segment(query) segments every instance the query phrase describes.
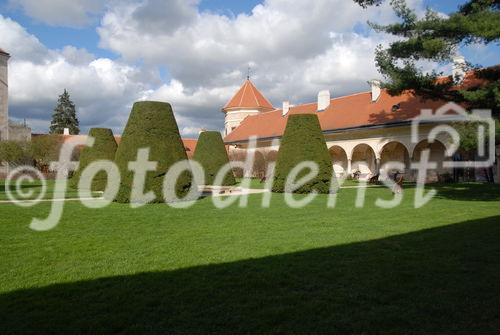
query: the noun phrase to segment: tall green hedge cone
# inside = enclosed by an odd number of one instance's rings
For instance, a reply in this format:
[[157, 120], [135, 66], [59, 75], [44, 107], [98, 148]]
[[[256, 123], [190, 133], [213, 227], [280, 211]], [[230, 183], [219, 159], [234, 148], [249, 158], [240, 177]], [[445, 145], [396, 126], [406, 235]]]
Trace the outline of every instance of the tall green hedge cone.
[[[80, 154], [80, 160], [78, 168], [69, 182], [70, 187], [77, 189], [82, 173], [89, 164], [98, 160], [109, 160], [113, 162], [117, 148], [117, 144], [111, 129], [103, 128], [92, 128], [89, 132], [89, 136], [94, 138], [94, 142], [93, 146], [87, 146], [83, 148]], [[91, 189], [93, 191], [102, 191], [105, 189], [107, 182], [107, 173], [101, 170], [92, 180]]]
[[[170, 200], [163, 197], [163, 184], [167, 171], [178, 161], [187, 160], [187, 156], [172, 109], [170, 104], [162, 102], [146, 101], [134, 103], [133, 107], [116, 153], [115, 162], [120, 170], [121, 180], [119, 191], [114, 200], [119, 203], [144, 202], [140, 199], [131, 199], [132, 186], [134, 174], [128, 167], [129, 162], [137, 160], [138, 149], [149, 148], [149, 162], [157, 161], [156, 171], [147, 171], [144, 190], [139, 190], [145, 194], [153, 190], [156, 199], [148, 202], [165, 202]], [[178, 198], [183, 198], [188, 192], [193, 182], [191, 171], [184, 171], [177, 180], [174, 191]]]
[[[207, 185], [214, 185], [216, 176], [219, 171], [225, 164], [229, 163], [227, 152], [220, 133], [216, 131], [205, 131], [200, 134], [196, 147], [193, 159], [200, 163], [204, 170], [205, 174], [205, 179], [204, 183]], [[231, 169], [225, 176], [221, 184], [216, 186], [227, 186], [233, 185], [237, 184]]]
[[[293, 192], [296, 193], [310, 193], [313, 191], [324, 194], [329, 193], [330, 184], [333, 172], [333, 167], [330, 155], [323, 135], [320, 126], [319, 120], [315, 114], [295, 114], [289, 116], [284, 134], [282, 138], [276, 164], [273, 185], [273, 192], [285, 192], [285, 185], [287, 177], [293, 168], [303, 161], [312, 161], [319, 165], [319, 173], [315, 178]], [[310, 169], [303, 169], [298, 175], [296, 180], [309, 173]]]

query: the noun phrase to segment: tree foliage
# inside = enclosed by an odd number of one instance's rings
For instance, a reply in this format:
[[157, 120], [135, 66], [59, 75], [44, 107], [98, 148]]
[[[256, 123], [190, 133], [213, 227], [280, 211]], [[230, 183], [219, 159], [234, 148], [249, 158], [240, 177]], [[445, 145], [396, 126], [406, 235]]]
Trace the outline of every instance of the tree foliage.
[[[139, 199], [130, 199], [133, 185], [134, 172], [129, 169], [129, 162], [136, 161], [139, 149], [149, 148], [149, 162], [157, 162], [156, 170], [146, 173], [145, 187], [144, 194], [150, 191], [154, 192], [156, 198], [153, 202], [163, 202], [168, 201], [163, 194], [163, 182], [166, 174], [172, 165], [187, 158], [185, 150], [171, 106], [167, 103], [151, 101], [134, 102], [134, 104], [115, 156], [115, 161], [121, 173], [121, 182], [119, 191], [115, 201], [122, 203], [137, 202], [143, 202]], [[193, 184], [191, 171], [184, 171], [177, 180], [175, 187], [175, 192], [179, 198], [185, 196]]]
[[[458, 133], [460, 137], [460, 148], [463, 150], [468, 152], [477, 150], [478, 144], [478, 130], [479, 126], [485, 127], [484, 123], [474, 122], [453, 122], [453, 127]], [[496, 119], [495, 130], [495, 143], [496, 145], [500, 144], [500, 121]], [[487, 145], [489, 142], [489, 134], [487, 133], [484, 140]]]
[[[98, 160], [106, 160], [113, 161], [114, 159], [117, 148], [117, 144], [111, 129], [105, 128], [92, 128], [89, 132], [90, 137], [94, 138], [94, 142], [93, 146], [85, 146], [80, 153], [79, 165], [73, 176], [69, 182], [70, 187], [77, 188], [82, 173], [89, 164]], [[92, 191], [104, 191], [107, 181], [107, 174], [103, 171], [99, 171], [92, 181], [91, 188]]]
[[63, 137], [59, 135], [41, 135], [37, 136], [33, 136], [31, 141], [30, 148], [30, 153], [37, 166], [40, 168], [44, 166], [48, 166], [52, 161], [58, 161], [59, 157], [60, 149], [63, 143]]
[[[423, 71], [418, 62], [423, 60], [440, 63], [450, 63], [460, 46], [474, 43], [478, 44], [487, 45], [498, 41], [500, 36], [500, 2], [496, 0], [471, 0], [459, 7], [457, 11], [445, 17], [429, 9], [423, 18], [418, 18], [415, 12], [408, 7], [404, 0], [392, 0], [391, 3], [401, 22], [387, 25], [369, 24], [377, 31], [391, 34], [399, 38], [386, 48], [379, 46], [376, 51], [376, 59], [377, 67], [386, 79], [384, 86], [390, 94], [397, 95], [408, 89], [421, 97], [433, 99], [443, 99], [460, 103], [466, 103], [469, 107], [490, 108], [498, 115], [498, 106], [500, 106], [500, 67], [482, 69], [472, 64], [467, 64], [468, 68], [476, 70], [476, 77], [481, 80], [476, 83], [457, 89], [456, 84], [456, 78], [448, 77], [446, 81], [437, 79], [444, 74], [433, 71], [429, 73]], [[381, 4], [382, 0], [354, 0], [364, 7]]]
[[[200, 134], [194, 154], [193, 159], [199, 162], [204, 169], [205, 175], [205, 185], [214, 185], [215, 179], [217, 174], [223, 166], [230, 162], [227, 153], [221, 134], [217, 131], [205, 131]], [[220, 186], [227, 186], [236, 184], [236, 181], [231, 170], [226, 175]]]
[[26, 148], [21, 143], [13, 141], [0, 141], [0, 163], [13, 164], [15, 165], [21, 163], [26, 157]]
[[80, 131], [79, 126], [79, 122], [76, 115], [76, 111], [74, 103], [71, 101], [69, 93], [65, 89], [63, 94], [59, 96], [58, 101], [53, 113], [52, 118], [49, 134], [63, 134], [65, 128], [69, 128], [70, 134], [75, 135], [79, 134]]
[[[303, 186], [294, 191], [294, 193], [310, 193], [314, 191], [321, 193], [329, 193], [330, 183], [333, 172], [333, 167], [330, 155], [327, 148], [324, 136], [322, 133], [317, 115], [313, 114], [295, 114], [289, 116], [284, 134], [282, 138], [277, 158], [273, 186], [273, 192], [284, 192], [286, 180], [292, 169], [302, 162], [311, 161], [317, 163], [320, 171], [317, 176]], [[297, 179], [298, 179], [310, 172], [306, 168], [298, 174]]]

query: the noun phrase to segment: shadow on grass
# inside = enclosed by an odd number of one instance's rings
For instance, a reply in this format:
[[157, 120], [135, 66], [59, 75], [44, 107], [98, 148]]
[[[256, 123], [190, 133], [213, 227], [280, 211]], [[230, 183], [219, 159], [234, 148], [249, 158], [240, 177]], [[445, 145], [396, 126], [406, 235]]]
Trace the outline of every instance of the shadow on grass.
[[464, 183], [462, 184], [437, 184], [436, 186], [428, 185], [431, 187], [435, 187], [438, 192], [437, 193], [436, 197], [444, 199], [448, 199], [466, 201], [500, 201], [500, 185], [491, 183]]
[[196, 267], [167, 272], [147, 273], [57, 285], [8, 293], [0, 296], [0, 333], [58, 333], [62, 334], [87, 333], [179, 333], [188, 334], [211, 333], [224, 334], [247, 333], [271, 333], [294, 334], [317, 333], [360, 333], [400, 334], [404, 333], [487, 334], [500, 333], [500, 216], [376, 240], [230, 263]]
[[[435, 189], [437, 191], [435, 198], [452, 200], [467, 201], [500, 201], [500, 185], [491, 183], [430, 183], [425, 185], [426, 192], [431, 189]], [[403, 191], [412, 191], [417, 187], [417, 183], [405, 182], [403, 185]], [[379, 183], [378, 186], [383, 186], [383, 183]]]

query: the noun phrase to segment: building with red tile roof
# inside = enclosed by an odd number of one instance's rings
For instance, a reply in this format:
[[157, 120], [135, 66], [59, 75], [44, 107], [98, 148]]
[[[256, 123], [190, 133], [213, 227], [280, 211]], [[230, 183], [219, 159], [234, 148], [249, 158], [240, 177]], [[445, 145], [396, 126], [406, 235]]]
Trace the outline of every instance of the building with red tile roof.
[[[450, 171], [441, 167], [445, 157], [445, 150], [450, 144], [450, 138], [445, 134], [440, 134], [434, 143], [428, 143], [427, 138], [434, 124], [423, 124], [420, 130], [418, 141], [414, 142], [411, 136], [411, 124], [414, 118], [419, 117], [423, 109], [435, 111], [444, 106], [449, 106], [451, 110], [446, 112], [442, 120], [458, 117], [460, 113], [452, 109], [464, 110], [458, 105], [447, 105], [448, 101], [438, 100], [424, 100], [407, 91], [399, 96], [391, 96], [386, 90], [381, 88], [378, 80], [369, 81], [370, 91], [363, 92], [332, 98], [329, 91], [321, 91], [318, 95], [317, 101], [293, 106], [288, 101], [283, 102], [282, 108], [272, 108], [271, 104], [250, 81], [246, 80], [244, 84], [222, 110], [226, 113], [224, 142], [235, 155], [241, 157], [242, 151], [248, 150], [249, 138], [257, 138], [257, 154], [262, 157], [276, 157], [279, 146], [279, 141], [284, 132], [289, 116], [295, 114], [316, 114], [332, 157], [335, 172], [339, 175], [349, 175], [358, 170], [364, 179], [381, 173], [389, 174], [383, 168], [384, 163], [391, 161], [398, 161], [403, 163], [405, 167], [404, 173], [410, 173], [409, 165], [412, 160], [418, 158], [424, 149], [430, 149], [431, 160], [437, 163], [438, 167], [430, 178], [437, 180]], [[478, 81], [473, 72], [465, 73], [462, 62], [458, 62], [454, 67], [453, 77], [459, 77], [461, 85], [477, 85]], [[246, 171], [246, 175], [256, 175], [255, 171]], [[408, 175], [409, 180], [415, 176]]]
[[[193, 157], [197, 142], [197, 139], [186, 138], [182, 138], [182, 141], [188, 158], [192, 158]], [[63, 138], [64, 142], [83, 143], [87, 142], [87, 135], [59, 135]], [[121, 135], [114, 135], [117, 144], [120, 144], [121, 140]], [[45, 134], [33, 134], [33, 137], [42, 136], [47, 135]]]
[[222, 112], [225, 113], [225, 135], [230, 133], [248, 116], [258, 115], [261, 113], [276, 110], [273, 106], [255, 86], [248, 78], [236, 93], [226, 104], [222, 109]]
[[261, 111], [267, 111], [274, 110], [274, 107], [272, 105], [262, 94], [248, 78], [237, 92], [228, 102], [222, 109], [222, 111], [227, 112], [232, 110], [249, 109], [255, 109]]

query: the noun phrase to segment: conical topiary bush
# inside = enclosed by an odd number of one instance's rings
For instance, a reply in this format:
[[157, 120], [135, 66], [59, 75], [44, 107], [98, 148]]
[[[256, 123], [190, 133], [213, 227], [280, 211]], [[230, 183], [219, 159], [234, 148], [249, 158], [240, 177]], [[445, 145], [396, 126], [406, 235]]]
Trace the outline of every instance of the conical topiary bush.
[[[292, 169], [300, 163], [306, 161], [312, 161], [319, 165], [319, 172], [316, 178], [294, 191], [294, 193], [309, 193], [313, 191], [320, 193], [329, 193], [330, 182], [333, 174], [333, 167], [323, 134], [321, 130], [318, 118], [315, 114], [295, 114], [289, 116], [284, 134], [281, 141], [277, 159], [273, 184], [273, 192], [285, 192], [285, 187], [286, 179]], [[305, 168], [297, 177], [296, 180], [311, 171]]]
[[[153, 190], [156, 199], [148, 202], [165, 202], [163, 194], [163, 184], [165, 176], [171, 166], [180, 161], [188, 159], [185, 150], [172, 109], [170, 104], [162, 102], [145, 101], [134, 103], [133, 107], [116, 153], [115, 160], [121, 174], [121, 182], [119, 192], [114, 201], [122, 203], [142, 202], [142, 199], [131, 199], [132, 185], [134, 174], [128, 167], [129, 162], [137, 160], [138, 149], [149, 148], [149, 162], [156, 161], [157, 165], [156, 170], [147, 172], [144, 190], [139, 190], [144, 194]], [[180, 198], [186, 195], [192, 185], [192, 175], [190, 171], [186, 171], [179, 176], [175, 185], [175, 193]]]
[[[227, 152], [220, 133], [216, 131], [205, 131], [200, 134], [196, 147], [193, 159], [200, 163], [204, 170], [205, 174], [205, 179], [204, 183], [207, 185], [214, 185], [215, 179], [219, 171], [225, 164], [229, 163]], [[216, 186], [226, 186], [235, 185], [236, 183], [232, 170], [230, 170], [223, 179], [222, 184]]]
[[[105, 128], [92, 128], [89, 132], [89, 136], [94, 138], [94, 143], [92, 147], [87, 146], [83, 148], [80, 154], [79, 166], [72, 177], [69, 182], [70, 187], [77, 189], [82, 173], [89, 164], [98, 160], [109, 160], [113, 162], [117, 148], [117, 144], [111, 129]], [[105, 189], [107, 182], [107, 175], [103, 170], [96, 175], [92, 181], [91, 190], [94, 191], [102, 191]]]

